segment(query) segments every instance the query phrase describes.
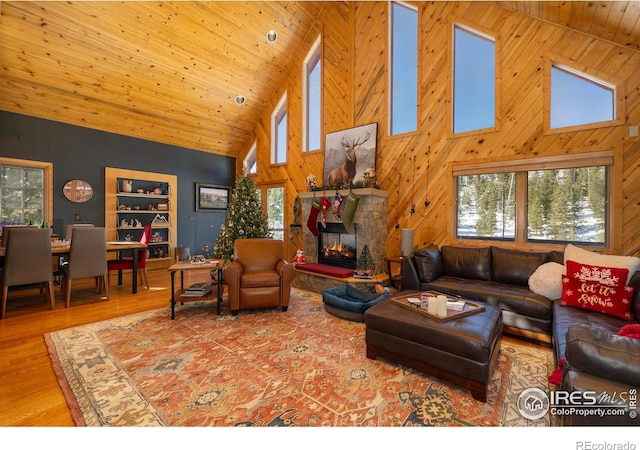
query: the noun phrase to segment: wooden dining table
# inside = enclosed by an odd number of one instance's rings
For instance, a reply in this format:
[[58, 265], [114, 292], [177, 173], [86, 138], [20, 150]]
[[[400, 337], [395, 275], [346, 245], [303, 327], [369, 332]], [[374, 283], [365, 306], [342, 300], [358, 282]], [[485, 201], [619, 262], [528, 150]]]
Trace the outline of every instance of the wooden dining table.
[[[117, 241], [108, 241], [106, 246], [107, 252], [111, 253], [126, 250], [134, 250], [132, 253], [132, 267], [134, 268], [132, 271], [132, 293], [137, 294], [138, 276], [137, 266], [138, 264], [138, 250], [147, 248], [147, 245], [139, 242]], [[70, 244], [67, 243], [59, 244], [52, 242], [51, 251], [52, 249], [52, 256], [63, 256], [69, 254], [70, 248]], [[5, 256], [5, 248], [0, 246], [0, 257]]]

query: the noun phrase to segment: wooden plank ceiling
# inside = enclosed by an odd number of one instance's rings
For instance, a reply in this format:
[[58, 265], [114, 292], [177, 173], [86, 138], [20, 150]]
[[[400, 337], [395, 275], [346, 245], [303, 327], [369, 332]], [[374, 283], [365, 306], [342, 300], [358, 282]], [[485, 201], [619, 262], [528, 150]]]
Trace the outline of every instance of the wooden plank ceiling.
[[[0, 109], [36, 116], [229, 156], [237, 156], [251, 144], [255, 125], [325, 3], [309, 1], [289, 2], [260, 1], [238, 2], [21, 2], [1, 1], [0, 60], [3, 69], [0, 81]], [[565, 1], [496, 1], [502, 7], [581, 31], [635, 50], [640, 51], [640, 1], [591, 2]], [[266, 43], [265, 34], [273, 28], [280, 34], [276, 44]], [[233, 100], [240, 94], [246, 97], [245, 105], [237, 106]]]

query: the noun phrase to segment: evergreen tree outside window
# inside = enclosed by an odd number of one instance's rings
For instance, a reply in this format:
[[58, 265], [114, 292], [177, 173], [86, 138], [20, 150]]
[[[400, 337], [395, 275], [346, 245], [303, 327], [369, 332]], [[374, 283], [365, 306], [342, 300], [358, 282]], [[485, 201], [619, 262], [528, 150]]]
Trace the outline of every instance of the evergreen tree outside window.
[[533, 167], [518, 171], [471, 174], [460, 174], [456, 176], [457, 197], [456, 224], [457, 238], [565, 244], [569, 243], [602, 246], [607, 244], [610, 190], [608, 181], [609, 165], [590, 166], [584, 163], [584, 166], [567, 168], [537, 169]]
[[267, 208], [268, 226], [272, 236], [275, 239], [284, 240], [284, 187], [277, 187], [275, 188], [266, 188], [266, 194]]
[[286, 94], [280, 100], [273, 113], [271, 119], [271, 164], [279, 164], [286, 163], [287, 159], [287, 112], [286, 103], [287, 97]]
[[303, 63], [303, 99], [304, 103], [303, 108], [303, 151], [321, 150], [321, 94], [322, 90], [321, 79], [321, 40], [319, 36]]
[[558, 65], [551, 66], [550, 113], [550, 125], [551, 129], [608, 121], [616, 119], [615, 102], [615, 88], [605, 82]]
[[458, 177], [458, 237], [511, 240], [515, 239], [515, 216], [516, 196], [515, 173], [499, 173], [462, 176]]
[[527, 220], [528, 224], [527, 239], [531, 241], [551, 241], [604, 244], [606, 235], [606, 203], [607, 181], [605, 166], [592, 167], [534, 171], [528, 172], [528, 205]]
[[52, 167], [51, 163], [43, 163], [19, 160], [15, 160], [8, 158], [0, 158], [0, 222], [9, 223], [40, 224], [51, 221], [50, 217], [52, 206], [51, 191]]
[[496, 88], [495, 84], [496, 70], [495, 42], [490, 38], [457, 25], [454, 28], [453, 73], [453, 133], [458, 133], [495, 127], [496, 105]]

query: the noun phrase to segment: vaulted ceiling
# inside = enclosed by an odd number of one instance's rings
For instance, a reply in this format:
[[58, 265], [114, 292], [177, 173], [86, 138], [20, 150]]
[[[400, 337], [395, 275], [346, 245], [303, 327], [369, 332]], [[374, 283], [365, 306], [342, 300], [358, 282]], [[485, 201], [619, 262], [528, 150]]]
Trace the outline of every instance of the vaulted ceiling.
[[[44, 2], [2, 1], [0, 29], [0, 109], [106, 130], [234, 157], [245, 148], [255, 125], [326, 2], [311, 1], [285, 2], [264, 1], [233, 2]], [[496, 1], [500, 6], [607, 40], [640, 52], [640, 2], [636, 1], [529, 1]], [[265, 37], [269, 30], [277, 30], [278, 40], [269, 44]], [[234, 100], [238, 94], [246, 97], [245, 105], [237, 105]]]

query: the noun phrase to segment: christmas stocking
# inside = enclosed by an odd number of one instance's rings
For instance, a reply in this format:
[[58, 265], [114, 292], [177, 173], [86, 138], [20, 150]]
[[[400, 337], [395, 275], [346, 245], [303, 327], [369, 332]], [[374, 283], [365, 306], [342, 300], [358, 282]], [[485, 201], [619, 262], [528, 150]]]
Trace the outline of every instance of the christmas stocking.
[[326, 216], [328, 208], [331, 206], [331, 202], [325, 197], [322, 197], [321, 202], [322, 214], [321, 219], [321, 223], [324, 228], [326, 228]]
[[350, 192], [346, 199], [344, 210], [342, 216], [342, 221], [344, 226], [348, 233], [353, 234], [355, 233], [355, 229], [353, 225], [353, 221], [357, 208], [360, 198], [351, 192]]
[[310, 212], [309, 217], [307, 221], [307, 228], [311, 231], [313, 235], [317, 237], [319, 235], [319, 231], [317, 225], [317, 221], [318, 215], [322, 207], [320, 201], [314, 198], [312, 203]]
[[334, 216], [337, 221], [341, 221], [341, 218], [340, 209], [344, 199], [337, 191], [334, 200], [332, 211]]

